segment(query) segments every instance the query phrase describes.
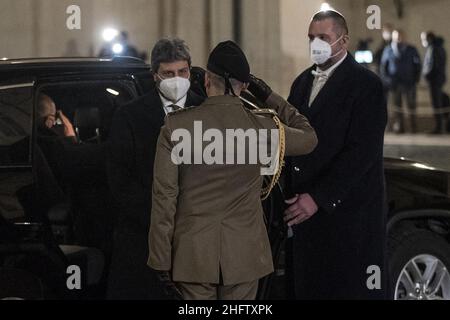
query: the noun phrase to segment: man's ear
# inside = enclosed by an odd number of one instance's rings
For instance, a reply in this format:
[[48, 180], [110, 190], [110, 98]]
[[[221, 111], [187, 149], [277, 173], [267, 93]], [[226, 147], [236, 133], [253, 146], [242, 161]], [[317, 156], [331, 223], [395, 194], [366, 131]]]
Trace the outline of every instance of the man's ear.
[[349, 46], [350, 39], [349, 35], [344, 35], [342, 41], [343, 39], [343, 45], [347, 50]]
[[205, 71], [204, 79], [204, 83], [205, 89], [209, 87], [210, 85], [210, 78], [207, 71], [206, 73]]

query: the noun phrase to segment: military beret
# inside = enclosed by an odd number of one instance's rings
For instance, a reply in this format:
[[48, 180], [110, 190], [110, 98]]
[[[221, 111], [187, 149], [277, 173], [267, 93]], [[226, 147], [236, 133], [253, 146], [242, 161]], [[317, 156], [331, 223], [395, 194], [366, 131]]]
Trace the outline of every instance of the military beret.
[[238, 45], [232, 41], [226, 41], [220, 43], [214, 48], [209, 57], [207, 67], [208, 70], [224, 78], [233, 78], [245, 83], [250, 83], [250, 67], [247, 59], [244, 53]]

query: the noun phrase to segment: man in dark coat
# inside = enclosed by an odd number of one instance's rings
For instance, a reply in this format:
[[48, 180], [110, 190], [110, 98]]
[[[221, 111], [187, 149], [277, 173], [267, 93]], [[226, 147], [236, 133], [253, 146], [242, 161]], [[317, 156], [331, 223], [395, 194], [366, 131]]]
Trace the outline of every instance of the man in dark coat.
[[393, 95], [395, 108], [396, 122], [393, 129], [398, 133], [405, 133], [404, 118], [402, 107], [403, 97], [406, 97], [407, 106], [411, 114], [409, 115], [411, 130], [412, 134], [417, 132], [416, 110], [417, 102], [417, 97], [416, 88], [420, 78], [422, 68], [419, 54], [416, 48], [406, 42], [404, 32], [400, 30], [394, 30], [392, 34], [392, 40], [391, 45], [386, 47], [382, 56], [380, 68], [380, 72], [384, 81], [389, 87]]
[[349, 39], [345, 19], [336, 11], [321, 11], [314, 16], [309, 29], [309, 37], [311, 41], [311, 59], [317, 63], [301, 74], [293, 84], [288, 101], [307, 117], [318, 135], [318, 146], [311, 154], [288, 159], [286, 175], [289, 192], [293, 197], [286, 201], [289, 206], [285, 212], [288, 225], [293, 227], [293, 269], [297, 299], [381, 299], [385, 297], [386, 284], [385, 251], [385, 195], [383, 165], [383, 141], [387, 115], [382, 83], [376, 75], [358, 64], [347, 51]]
[[70, 169], [67, 165], [66, 160], [70, 157], [69, 146], [78, 146], [78, 140], [73, 126], [69, 119], [64, 114], [62, 110], [58, 110], [54, 101], [51, 97], [41, 92], [38, 98], [38, 104], [36, 120], [37, 134], [37, 142], [56, 179], [60, 185], [60, 187], [64, 187], [63, 181], [67, 176]]
[[437, 36], [432, 32], [423, 32], [421, 35], [422, 44], [426, 49], [426, 53], [423, 66], [422, 73], [429, 85], [431, 99], [434, 111], [435, 111], [435, 127], [432, 133], [437, 134], [443, 133], [443, 129], [447, 129], [448, 132], [450, 128], [446, 128], [447, 119], [449, 115], [441, 111], [444, 106], [443, 99], [444, 96], [443, 87], [446, 81], [446, 63], [447, 61], [446, 52], [443, 45], [443, 38]]
[[147, 265], [148, 253], [148, 236], [151, 208], [151, 190], [153, 179], [153, 167], [157, 140], [166, 114], [180, 108], [200, 105], [205, 100], [189, 89], [189, 83], [191, 60], [187, 46], [179, 39], [162, 39], [155, 46], [152, 52], [152, 65], [156, 86], [153, 90], [144, 96], [122, 107], [116, 112], [112, 126], [109, 144], [108, 177], [111, 190], [116, 201], [117, 210], [114, 235], [114, 245], [111, 268], [108, 283], [108, 299], [158, 299], [167, 298], [157, 277]]

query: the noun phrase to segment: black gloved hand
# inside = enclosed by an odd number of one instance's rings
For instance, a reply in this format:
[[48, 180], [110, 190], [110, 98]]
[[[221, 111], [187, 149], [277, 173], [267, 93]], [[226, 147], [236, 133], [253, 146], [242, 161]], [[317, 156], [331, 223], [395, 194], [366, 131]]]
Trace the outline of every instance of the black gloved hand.
[[175, 285], [172, 280], [170, 274], [170, 272], [166, 271], [156, 271], [156, 274], [158, 279], [162, 284], [165, 292], [167, 296], [174, 300], [183, 300], [183, 297], [181, 293]]
[[205, 87], [205, 75], [206, 71], [200, 67], [192, 67], [191, 70], [191, 77], [190, 79], [191, 83], [191, 87], [190, 89], [199, 95], [206, 98], [207, 96], [206, 90]]
[[253, 75], [250, 75], [251, 80], [250, 81], [248, 89], [254, 96], [262, 102], [265, 102], [271, 94], [272, 90], [263, 80], [258, 78]]

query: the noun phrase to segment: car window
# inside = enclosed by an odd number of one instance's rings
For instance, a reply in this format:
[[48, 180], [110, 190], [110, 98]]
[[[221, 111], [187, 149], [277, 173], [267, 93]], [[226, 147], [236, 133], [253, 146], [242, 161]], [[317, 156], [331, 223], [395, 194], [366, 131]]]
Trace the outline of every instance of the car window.
[[26, 165], [30, 163], [30, 137], [32, 125], [32, 101], [33, 93], [31, 85], [22, 84], [15, 86], [0, 86], [0, 166], [5, 166]]
[[[72, 126], [80, 142], [87, 143], [100, 143], [107, 140], [113, 116], [116, 109], [121, 105], [125, 104], [136, 97], [134, 85], [131, 81], [87, 81], [85, 82], [75, 82], [61, 83], [57, 85], [49, 85], [41, 87], [37, 95], [37, 101], [41, 95], [46, 95], [54, 104], [57, 113], [61, 112]], [[39, 104], [37, 104], [36, 114], [39, 115]], [[38, 121], [38, 128], [43, 124]], [[61, 120], [56, 125], [62, 125]]]
[[149, 92], [155, 88], [155, 83], [154, 78], [151, 72], [142, 72], [144, 73], [139, 73], [135, 75], [137, 79], [137, 82], [139, 86], [141, 94], [145, 94]]
[[32, 185], [30, 139], [32, 128], [33, 85], [34, 83], [24, 83], [13, 85], [0, 85], [0, 215], [7, 220], [11, 220], [18, 219], [25, 216], [31, 210], [31, 191]]
[[[35, 115], [35, 136], [34, 159], [35, 181], [37, 193], [34, 208], [39, 208], [44, 216], [48, 216], [51, 222], [55, 219], [59, 221], [67, 219], [62, 217], [69, 216], [73, 227], [73, 237], [78, 244], [100, 248], [109, 242], [105, 233], [112, 221], [106, 170], [107, 149], [109, 133], [113, 116], [117, 108], [138, 97], [133, 82], [126, 80], [90, 80], [63, 82], [39, 86], [36, 92]], [[59, 242], [65, 243], [65, 232], [57, 236]]]

